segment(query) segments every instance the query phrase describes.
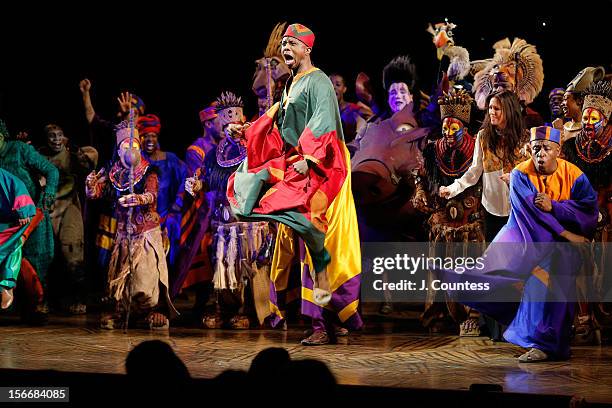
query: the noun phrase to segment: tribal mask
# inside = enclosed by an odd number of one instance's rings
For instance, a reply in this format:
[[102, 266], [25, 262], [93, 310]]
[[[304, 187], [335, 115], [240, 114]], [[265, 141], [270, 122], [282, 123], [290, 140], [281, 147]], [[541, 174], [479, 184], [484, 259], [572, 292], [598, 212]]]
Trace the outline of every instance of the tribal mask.
[[587, 136], [591, 139], [596, 139], [600, 136], [604, 129], [607, 123], [607, 121], [603, 114], [598, 110], [594, 108], [587, 108], [583, 111], [582, 122], [582, 126]]
[[126, 139], [121, 142], [119, 146], [118, 153], [120, 160], [122, 164], [126, 169], [132, 166], [136, 167], [140, 163], [141, 155], [141, 150], [139, 141], [135, 138], [131, 147], [129, 139]]
[[455, 144], [459, 144], [463, 137], [465, 128], [463, 124], [459, 119], [448, 117], [444, 119], [442, 126], [442, 132], [445, 140], [449, 147], [453, 147]]

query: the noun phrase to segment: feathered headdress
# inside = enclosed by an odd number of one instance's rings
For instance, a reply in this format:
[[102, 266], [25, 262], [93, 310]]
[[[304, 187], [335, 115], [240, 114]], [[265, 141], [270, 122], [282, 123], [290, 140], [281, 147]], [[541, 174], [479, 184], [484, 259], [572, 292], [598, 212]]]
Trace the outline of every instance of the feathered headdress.
[[447, 71], [447, 75], [450, 81], [458, 81], [464, 79], [470, 72], [471, 67], [470, 64], [470, 59], [468, 50], [463, 47], [457, 46], [453, 46], [448, 48], [444, 51], [444, 55], [449, 56], [450, 62]]
[[406, 83], [411, 92], [412, 92], [416, 85], [416, 70], [415, 66], [411, 61], [409, 56], [405, 55], [406, 56], [397, 56], [386, 65], [383, 70], [383, 86], [386, 91], [388, 91], [391, 84], [401, 82]]
[[519, 99], [527, 104], [532, 102], [542, 89], [544, 77], [542, 61], [534, 45], [529, 44], [523, 39], [515, 38], [511, 45], [508, 39], [497, 42], [494, 47], [496, 52], [493, 58], [487, 62], [483, 69], [475, 74], [475, 98], [479, 109], [486, 109], [486, 101], [491, 93], [504, 89], [508, 89], [513, 91], [518, 95]]
[[216, 100], [217, 104], [215, 109], [220, 119], [221, 126], [224, 126], [230, 123], [243, 122], [243, 103], [242, 98], [237, 96], [231, 92], [223, 92]]
[[587, 108], [593, 108], [602, 112], [609, 121], [612, 111], [612, 84], [608, 81], [602, 80], [592, 84], [584, 93], [585, 97], [584, 96], [583, 110]]
[[457, 90], [453, 89], [448, 93], [443, 93], [443, 95], [438, 98], [438, 102], [441, 114], [441, 118], [451, 117], [459, 119], [466, 125], [468, 125], [470, 121], [471, 105], [473, 100], [468, 92], [463, 89]]
[[216, 105], [215, 109], [217, 113], [223, 110], [233, 107], [238, 107], [243, 108], [244, 105], [241, 97], [236, 96], [234, 93], [227, 91], [229, 92], [223, 92], [216, 100], [217, 105]]

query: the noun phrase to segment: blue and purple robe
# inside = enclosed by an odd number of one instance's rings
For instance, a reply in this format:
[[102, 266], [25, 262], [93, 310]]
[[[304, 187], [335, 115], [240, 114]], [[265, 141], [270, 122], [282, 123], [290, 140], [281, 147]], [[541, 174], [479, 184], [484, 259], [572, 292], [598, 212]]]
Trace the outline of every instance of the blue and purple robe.
[[187, 174], [187, 168], [184, 162], [177, 157], [174, 153], [169, 152], [165, 152], [166, 158], [162, 160], [153, 160], [145, 154], [145, 156], [151, 164], [159, 169], [161, 175], [159, 179], [159, 190], [157, 198], [157, 211], [160, 216], [160, 222], [162, 230], [166, 229], [170, 247], [168, 255], [168, 262], [171, 266], [175, 263], [180, 244], [180, 234], [181, 216], [180, 211], [184, 190], [184, 185]]
[[[583, 260], [578, 247], [568, 244], [555, 244], [567, 242], [561, 235], [566, 230], [589, 238], [593, 236], [597, 220], [597, 194], [586, 177], [578, 167], [562, 159], [557, 159], [558, 167], [554, 173], [546, 176], [537, 173], [532, 159], [519, 163], [511, 173], [510, 190], [511, 213], [508, 222], [499, 232], [485, 253], [485, 267], [480, 270], [473, 268], [459, 275], [451, 271], [442, 271], [443, 280], [451, 282], [469, 281], [476, 283], [486, 283], [490, 285], [488, 294], [480, 298], [488, 301], [479, 301], [478, 296], [463, 293], [460, 301], [492, 317], [508, 327], [503, 336], [507, 341], [525, 348], [536, 348], [546, 352], [552, 359], [567, 359], [570, 354], [570, 334], [574, 313], [576, 276]], [[544, 193], [552, 199], [552, 210], [546, 213], [535, 206], [534, 199], [538, 193]], [[513, 302], [506, 297], [512, 290], [517, 291], [520, 303]], [[455, 297], [462, 292], [454, 292]]]

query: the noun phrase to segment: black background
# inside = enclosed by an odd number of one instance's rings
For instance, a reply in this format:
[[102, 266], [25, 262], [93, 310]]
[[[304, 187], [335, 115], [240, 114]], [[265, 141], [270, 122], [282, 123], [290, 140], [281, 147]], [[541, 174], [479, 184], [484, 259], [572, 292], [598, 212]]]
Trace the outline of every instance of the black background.
[[129, 90], [142, 97], [149, 113], [158, 113], [162, 122], [161, 144], [164, 149], [177, 152], [181, 157], [189, 143], [202, 133], [197, 113], [223, 90], [231, 90], [243, 96], [247, 118], [256, 113], [256, 100], [251, 90], [254, 61], [262, 56], [271, 30], [278, 21], [299, 22], [311, 28], [317, 37], [313, 53], [314, 64], [326, 72], [337, 71], [344, 73], [352, 82], [359, 71], [367, 72], [378, 84], [383, 66], [395, 55], [409, 53], [416, 63], [422, 89], [429, 91], [434, 84], [439, 64], [426, 25], [442, 21], [446, 17], [458, 26], [454, 31], [456, 44], [468, 48], [472, 60], [492, 57], [492, 44], [505, 37], [521, 37], [536, 45], [543, 60], [545, 76], [544, 89], [533, 106], [548, 118], [546, 95], [552, 88], [565, 85], [586, 65], [602, 65], [612, 72], [610, 38], [612, 0], [577, 2], [572, 6], [533, 5], [537, 2], [445, 2], [397, 3], [372, 2], [370, 6], [348, 3], [272, 3], [244, 6], [236, 2], [205, 3], [195, 6], [172, 1], [168, 7], [151, 3], [48, 6], [22, 3], [19, 9], [5, 10], [0, 5], [0, 117], [6, 120], [11, 133], [23, 130], [29, 131], [37, 145], [41, 142], [43, 125], [52, 121], [64, 127], [67, 135], [77, 142], [86, 135], [87, 129], [78, 83], [85, 76], [92, 81], [92, 96], [95, 110], [110, 119], [117, 110], [116, 98], [121, 90]]

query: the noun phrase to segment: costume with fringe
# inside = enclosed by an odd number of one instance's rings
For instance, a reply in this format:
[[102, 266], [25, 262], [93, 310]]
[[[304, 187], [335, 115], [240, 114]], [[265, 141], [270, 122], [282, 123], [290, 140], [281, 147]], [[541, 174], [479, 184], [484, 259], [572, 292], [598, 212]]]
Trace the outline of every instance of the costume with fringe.
[[[177, 314], [169, 296], [168, 272], [160, 227], [160, 217], [156, 210], [159, 179], [158, 170], [153, 167], [142, 157], [140, 163], [134, 168], [134, 194], [147, 194], [153, 196], [152, 203], [133, 207], [132, 218], [128, 219], [129, 209], [120, 205], [117, 201], [123, 196], [129, 194], [130, 185], [129, 176], [130, 170], [117, 161], [113, 165], [108, 175], [109, 179], [105, 184], [98, 184], [94, 190], [88, 190], [88, 198], [96, 199], [108, 194], [115, 198], [114, 217], [117, 221], [117, 230], [111, 253], [108, 274], [108, 292], [122, 310], [126, 304], [131, 304], [134, 311], [144, 314], [161, 304], [168, 305], [170, 313]], [[132, 247], [132, 259], [133, 269], [131, 274], [128, 250], [128, 229], [131, 233]], [[165, 302], [160, 300], [165, 297]]]

